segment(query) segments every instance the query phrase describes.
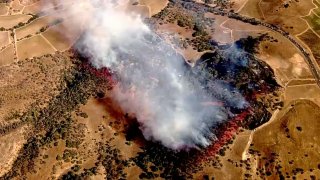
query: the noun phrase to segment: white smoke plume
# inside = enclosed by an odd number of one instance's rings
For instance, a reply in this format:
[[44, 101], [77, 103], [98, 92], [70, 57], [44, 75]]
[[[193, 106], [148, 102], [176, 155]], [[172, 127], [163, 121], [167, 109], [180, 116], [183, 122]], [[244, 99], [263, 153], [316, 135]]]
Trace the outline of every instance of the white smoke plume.
[[[128, 2], [123, 0], [116, 1], [112, 0], [77, 0], [73, 2], [69, 0], [72, 4], [64, 7], [56, 12], [59, 16], [71, 17], [66, 20], [71, 28], [84, 28], [84, 33], [76, 48], [91, 60], [92, 64], [97, 68], [107, 67], [119, 76], [119, 84], [114, 88], [113, 93], [114, 100], [120, 104], [124, 111], [135, 115], [145, 138], [162, 143], [166, 147], [177, 150], [187, 148], [206, 147], [216, 138], [212, 131], [212, 127], [218, 123], [227, 120], [228, 116], [228, 112], [223, 106], [212, 103], [217, 101], [201, 88], [201, 84], [184, 76], [186, 69], [183, 59], [172, 50], [171, 46], [162, 40], [146, 25], [138, 14], [128, 10], [127, 6]], [[240, 97], [235, 104], [238, 106], [245, 106], [244, 99]], [[227, 90], [217, 83], [218, 89], [222, 93]], [[228, 98], [232, 98], [232, 93], [227, 92]], [[65, 1], [60, 4], [66, 3]]]

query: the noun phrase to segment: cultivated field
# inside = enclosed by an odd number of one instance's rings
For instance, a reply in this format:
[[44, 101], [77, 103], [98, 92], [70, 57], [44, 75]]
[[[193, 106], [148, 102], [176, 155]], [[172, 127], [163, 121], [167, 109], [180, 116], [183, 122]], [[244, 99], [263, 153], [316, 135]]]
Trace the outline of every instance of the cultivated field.
[[156, 0], [158, 1], [150, 0], [139, 0], [139, 3], [142, 5], [148, 6], [150, 10], [150, 15], [153, 15], [158, 13], [168, 4], [168, 0]]
[[26, 22], [32, 17], [30, 15], [18, 14], [16, 15], [0, 16], [0, 27], [3, 27], [7, 29], [14, 27], [14, 26], [19, 24], [21, 22], [25, 23]]
[[7, 65], [12, 63], [13, 62], [14, 62], [15, 53], [14, 46], [11, 44], [1, 51], [0, 52], [0, 63], [1, 67], [3, 65]]
[[8, 45], [10, 41], [9, 36], [9, 32], [7, 31], [3, 31], [1, 32], [0, 33], [0, 49], [1, 49]]
[[55, 50], [49, 42], [45, 39], [44, 39], [42, 35], [37, 35], [30, 38], [22, 40], [18, 42], [17, 43], [17, 47], [18, 51], [17, 51], [19, 59], [23, 59], [22, 60], [27, 58], [38, 57], [46, 54], [50, 54], [55, 52]]
[[58, 20], [57, 19], [53, 17], [47, 16], [43, 17], [42, 17], [38, 19], [37, 19], [31, 23], [27, 25], [20, 28], [16, 29], [16, 38], [19, 40], [23, 38], [28, 36], [29, 35], [34, 35], [38, 33], [41, 33], [41, 29], [44, 28], [50, 24], [51, 24]]
[[6, 15], [8, 12], [8, 6], [7, 8], [6, 4], [2, 3], [0, 3], [0, 15]]
[[42, 34], [57, 50], [62, 51], [68, 50], [76, 41], [80, 36], [81, 31], [78, 29], [70, 29], [65, 26], [65, 23], [62, 23], [51, 27], [46, 31], [43, 33]]

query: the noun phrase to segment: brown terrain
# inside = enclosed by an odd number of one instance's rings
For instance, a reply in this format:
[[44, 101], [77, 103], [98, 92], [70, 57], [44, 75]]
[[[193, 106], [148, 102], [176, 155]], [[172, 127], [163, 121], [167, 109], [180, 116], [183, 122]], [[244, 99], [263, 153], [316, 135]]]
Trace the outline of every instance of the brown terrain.
[[[91, 179], [104, 179], [108, 176], [118, 180], [125, 174], [127, 179], [138, 179], [143, 170], [132, 162], [127, 166], [119, 165], [119, 162], [125, 163], [128, 159], [136, 157], [142, 150], [139, 141], [128, 141], [123, 130], [131, 123], [117, 116], [123, 112], [108, 108], [112, 102], [95, 97], [98, 90], [90, 87], [97, 84], [97, 80], [88, 75], [84, 78], [89, 88], [88, 92], [81, 92], [85, 87], [79, 86], [79, 96], [88, 98], [71, 109], [66, 105], [70, 101], [58, 99], [57, 95], [65, 93], [71, 96], [72, 92], [67, 92], [68, 82], [77, 81], [72, 79], [75, 69], [79, 68], [70, 49], [81, 35], [81, 30], [68, 29], [65, 25], [70, 17], [65, 18], [52, 15], [36, 16], [41, 10], [41, 1], [11, 0], [13, 1], [0, 4], [0, 45], [0, 179], [14, 177], [15, 171], [27, 179], [59, 179], [70, 171], [91, 176]], [[196, 179], [207, 179], [213, 177], [217, 179], [280, 179], [316, 179], [320, 178], [320, 89], [301, 52], [294, 44], [280, 34], [262, 26], [256, 26], [208, 12], [204, 16], [215, 21], [207, 31], [210, 36], [221, 45], [234, 42], [241, 38], [251, 36], [256, 37], [262, 34], [269, 36], [260, 43], [255, 55], [268, 64], [274, 71], [277, 83], [282, 87], [277, 96], [260, 96], [261, 102], [270, 103], [273, 98], [283, 102], [283, 107], [275, 110], [268, 109], [272, 114], [271, 120], [259, 127], [252, 130], [242, 128], [238, 129], [231, 143], [225, 146], [225, 152], [209, 158], [215, 160], [198, 163], [203, 168], [192, 176]], [[262, 0], [233, 0], [227, 9], [280, 27], [294, 37], [297, 42], [307, 49], [314, 61], [320, 63], [320, 0], [286, 1]], [[191, 46], [182, 47], [178, 44], [192, 38], [193, 28], [179, 26], [175, 21], [157, 24], [157, 31], [179, 52], [191, 63], [195, 63], [198, 58], [208, 50], [200, 51]], [[38, 156], [22, 153], [34, 133], [40, 136], [45, 130], [53, 127], [44, 123], [39, 123], [37, 118], [53, 109], [55, 104], [61, 104], [55, 112], [60, 112], [71, 120], [62, 122], [58, 113], [48, 114], [49, 119], [72, 129], [69, 133], [53, 132], [54, 142], [49, 142], [38, 149]], [[158, 14], [168, 5], [168, 0], [141, 0], [130, 8], [148, 17]], [[102, 92], [107, 94], [106, 85], [102, 86]], [[30, 160], [35, 168], [29, 170]], [[29, 116], [36, 117], [36, 120], [28, 120]], [[29, 161], [20, 160], [29, 157]], [[18, 176], [14, 179], [24, 179]], [[96, 167], [93, 174], [92, 167]], [[115, 173], [120, 169], [122, 173]]]

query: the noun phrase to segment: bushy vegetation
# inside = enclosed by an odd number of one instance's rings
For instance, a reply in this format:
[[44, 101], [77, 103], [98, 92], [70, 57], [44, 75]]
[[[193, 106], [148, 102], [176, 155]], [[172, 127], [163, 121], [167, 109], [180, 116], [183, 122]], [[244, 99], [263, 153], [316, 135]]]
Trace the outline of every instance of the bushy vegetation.
[[191, 45], [199, 52], [202, 52], [206, 50], [214, 50], [214, 46], [211, 45], [210, 42], [211, 37], [207, 36], [198, 36], [194, 38], [195, 39], [190, 40]]
[[195, 31], [192, 35], [193, 37], [202, 36], [207, 36], [208, 34], [205, 30], [205, 28], [201, 23], [197, 22], [194, 24], [193, 30]]
[[129, 161], [125, 160], [122, 159], [124, 158], [120, 155], [120, 151], [110, 146], [108, 142], [104, 144], [101, 144], [101, 148], [99, 149], [99, 153], [100, 155], [98, 159], [101, 164], [107, 171], [107, 175], [106, 179], [108, 180], [117, 179], [126, 179], [127, 177], [126, 173], [124, 172], [124, 168], [129, 166]]
[[[64, 139], [68, 148], [76, 148], [81, 142], [81, 131], [81, 127], [75, 126], [74, 120], [71, 117], [71, 112], [78, 108], [80, 104], [84, 104], [91, 95], [95, 94], [97, 89], [96, 84], [102, 86], [107, 85], [105, 81], [98, 78], [89, 71], [83, 68], [82, 63], [76, 60], [75, 60], [74, 64], [78, 64], [72, 70], [65, 72], [62, 77], [60, 89], [60, 94], [53, 98], [47, 107], [43, 109], [36, 104], [35, 104], [26, 112], [20, 116], [20, 120], [18, 125], [29, 124], [36, 128], [34, 129], [33, 133], [28, 135], [28, 141], [20, 151], [17, 160], [15, 161], [11, 170], [3, 176], [6, 179], [10, 179], [16, 177], [23, 178], [26, 174], [34, 169], [34, 161], [39, 155], [39, 149], [55, 143], [60, 139]], [[70, 149], [66, 149], [62, 155], [57, 157], [58, 160], [72, 161], [76, 155], [74, 150]], [[0, 132], [7, 131], [1, 128]]]

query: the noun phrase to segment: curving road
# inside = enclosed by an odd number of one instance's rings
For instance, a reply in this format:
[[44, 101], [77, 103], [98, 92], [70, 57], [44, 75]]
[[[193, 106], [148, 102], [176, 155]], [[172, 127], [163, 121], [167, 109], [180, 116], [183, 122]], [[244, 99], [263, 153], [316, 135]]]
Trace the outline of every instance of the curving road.
[[[293, 36], [279, 27], [272, 24], [267, 23], [255, 18], [248, 17], [234, 12], [231, 12], [224, 10], [221, 8], [212, 7], [206, 4], [202, 4], [195, 2], [193, 2], [191, 6], [188, 6], [188, 9], [193, 9], [199, 12], [200, 11], [210, 12], [216, 15], [224, 16], [228, 16], [229, 18], [238, 20], [249, 24], [262, 26], [280, 34], [287, 39], [303, 54], [305, 62], [307, 63], [316, 81], [318, 86], [320, 87], [320, 72], [318, 64], [311, 57], [309, 53], [302, 45], [297, 42]], [[180, 0], [180, 3], [187, 3]], [[177, 2], [177, 0], [174, 1]]]

